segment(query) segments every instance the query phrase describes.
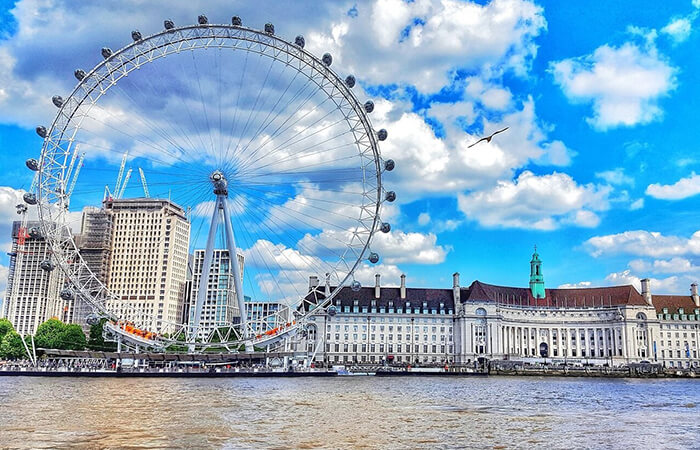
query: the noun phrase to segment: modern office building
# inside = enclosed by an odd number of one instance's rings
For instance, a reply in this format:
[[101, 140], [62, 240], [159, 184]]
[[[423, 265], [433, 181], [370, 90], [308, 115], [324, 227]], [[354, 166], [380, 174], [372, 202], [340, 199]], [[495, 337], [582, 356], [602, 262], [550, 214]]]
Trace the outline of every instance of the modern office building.
[[124, 319], [133, 321], [150, 331], [170, 334], [176, 330], [166, 324], [181, 322], [184, 305], [188, 255], [190, 224], [182, 208], [168, 200], [149, 198], [111, 199], [104, 202], [104, 210], [111, 220], [111, 241], [106, 284], [114, 298], [108, 301], [108, 309]]
[[51, 254], [49, 246], [41, 234], [41, 223], [30, 221], [25, 225], [20, 221], [14, 221], [12, 229], [12, 247], [9, 253], [10, 257], [9, 274], [3, 308], [3, 317], [9, 319], [17, 332], [23, 335], [34, 334], [38, 326], [45, 321], [53, 317], [63, 320], [67, 320], [71, 305], [66, 304], [59, 296], [62, 283], [62, 275], [60, 269], [47, 270], [41, 269], [42, 262], [51, 260]]
[[[228, 249], [214, 249], [211, 270], [209, 275], [205, 298], [200, 318], [200, 323], [197, 331], [198, 337], [205, 337], [217, 328], [226, 327], [233, 323], [240, 323], [240, 312], [236, 296], [232, 273], [232, 267]], [[194, 252], [192, 268], [192, 277], [191, 290], [189, 296], [190, 301], [189, 308], [189, 325], [194, 324], [195, 307], [199, 288], [202, 276], [205, 250], [199, 249]], [[243, 277], [244, 267], [244, 258], [242, 254], [237, 254], [241, 278]]]
[[249, 297], [245, 296], [245, 301], [247, 312], [247, 320], [254, 333], [260, 334], [284, 325], [290, 321], [290, 310], [288, 306], [278, 302], [268, 301], [254, 301]]
[[[630, 285], [579, 289], [545, 289], [541, 260], [536, 251], [531, 261], [530, 286], [525, 288], [501, 286], [474, 281], [467, 287], [461, 287], [458, 273], [454, 273], [452, 289], [426, 289], [406, 288], [404, 275], [399, 287], [383, 287], [377, 274], [375, 287], [363, 287], [357, 293], [345, 287], [334, 297], [331, 309], [313, 318], [301, 349], [315, 354], [315, 360], [330, 363], [377, 363], [390, 362], [408, 364], [470, 363], [493, 359], [537, 362], [550, 361], [577, 364], [607, 364], [614, 365], [646, 361], [662, 363], [672, 367], [697, 366], [700, 335], [700, 300], [695, 283], [691, 287], [691, 296], [652, 295], [648, 280], [642, 280], [642, 293]], [[311, 279], [311, 288], [319, 283], [316, 279]]]

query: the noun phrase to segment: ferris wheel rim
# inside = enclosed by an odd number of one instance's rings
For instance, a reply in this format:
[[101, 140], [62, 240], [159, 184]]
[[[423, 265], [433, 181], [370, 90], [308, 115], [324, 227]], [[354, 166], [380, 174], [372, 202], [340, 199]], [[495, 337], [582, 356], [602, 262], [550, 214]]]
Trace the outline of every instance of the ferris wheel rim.
[[[84, 75], [60, 108], [53, 121], [42, 146], [39, 175], [39, 182], [37, 187], [39, 216], [44, 234], [53, 237], [50, 241], [55, 254], [61, 254], [58, 247], [61, 240], [51, 233], [59, 234], [65, 230], [51, 224], [66, 215], [67, 205], [59, 202], [58, 212], [51, 213], [55, 205], [49, 201], [49, 195], [44, 196], [50, 177], [45, 177], [45, 159], [49, 151], [59, 149], [65, 135], [70, 135], [68, 149], [64, 149], [64, 155], [68, 153], [76, 134], [81, 130], [82, 118], [69, 134], [71, 123], [75, 120], [74, 116], [92, 92], [100, 86], [100, 81], [75, 104], [69, 116], [64, 113], [65, 108], [98, 73], [100, 69], [107, 68], [109, 76], [118, 71], [124, 65], [110, 67], [110, 63], [131, 49], [145, 48], [139, 55], [151, 53], [157, 49], [178, 43], [205, 39], [212, 37], [198, 32], [204, 30], [211, 31], [224, 30], [247, 34], [245, 39], [235, 35], [223, 36], [221, 44], [196, 48], [227, 47], [222, 44], [224, 39], [253, 42], [251, 36], [259, 38], [256, 42], [262, 45], [262, 39], [266, 40], [265, 49], [272, 48], [283, 50], [269, 44], [274, 43], [284, 48], [283, 52], [326, 80], [332, 82], [333, 88], [338, 90], [360, 121], [363, 134], [369, 142], [368, 147], [372, 153], [376, 175], [376, 200], [373, 200], [374, 210], [367, 237], [361, 250], [342, 280], [319, 305], [323, 307], [332, 301], [346, 283], [350, 279], [370, 247], [371, 239], [378, 227], [382, 202], [381, 161], [377, 139], [367, 113], [353, 92], [337, 74], [319, 58], [301, 47], [277, 36], [263, 31], [241, 26], [222, 24], [189, 25], [163, 30], [133, 42], [112, 53]], [[67, 240], [73, 247], [74, 255], [80, 262], [81, 269], [86, 270], [89, 281], [96, 281], [99, 288], [95, 293], [85, 292], [74, 279], [75, 272], [66, 266], [76, 264], [57, 257], [61, 269], [81, 296], [104, 315], [111, 319], [116, 319], [106, 307], [104, 302], [93, 301], [99, 294], [108, 297], [112, 295], [109, 290], [87, 265], [78, 251], [74, 238], [70, 235]], [[179, 38], [168, 40], [160, 46], [144, 48], [145, 44], [165, 36], [179, 36]], [[157, 58], [150, 59], [138, 65], [144, 65], [177, 52], [166, 52]], [[58, 192], [57, 199], [68, 202], [70, 198], [63, 193]], [[90, 100], [90, 107], [94, 106], [105, 92]], [[304, 319], [313, 314], [311, 310], [299, 318]], [[277, 56], [264, 55], [281, 62]], [[57, 127], [61, 129], [59, 135], [54, 138]], [[320, 89], [330, 95], [324, 88], [317, 83]], [[235, 49], [251, 52], [252, 48], [244, 49]], [[253, 52], [263, 55], [263, 50]], [[294, 68], [299, 72], [304, 73], [301, 68]], [[232, 344], [243, 342], [235, 339]], [[62, 116], [65, 120], [60, 127]], [[184, 32], [192, 32], [187, 36]], [[344, 114], [346, 121], [348, 116]]]

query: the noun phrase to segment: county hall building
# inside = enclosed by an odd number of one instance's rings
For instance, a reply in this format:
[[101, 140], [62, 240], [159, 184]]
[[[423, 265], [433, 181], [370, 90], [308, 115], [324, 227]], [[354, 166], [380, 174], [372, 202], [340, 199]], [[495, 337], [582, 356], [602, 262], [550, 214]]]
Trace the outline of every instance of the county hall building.
[[[700, 336], [700, 300], [695, 283], [691, 285], [691, 296], [652, 295], [648, 279], [642, 280], [642, 293], [631, 285], [590, 288], [545, 288], [541, 257], [535, 252], [530, 263], [530, 287], [508, 287], [474, 281], [467, 287], [461, 287], [459, 273], [454, 273], [452, 289], [407, 288], [402, 275], [400, 287], [382, 287], [379, 274], [373, 287], [363, 287], [356, 292], [347, 287], [339, 291], [325, 313], [311, 317], [303, 350], [313, 354], [313, 361], [329, 364], [373, 363], [416, 364], [467, 364], [491, 359], [582, 364], [616, 365], [646, 361], [681, 368], [698, 367], [698, 343]], [[318, 287], [318, 278], [311, 277], [310, 288]]]

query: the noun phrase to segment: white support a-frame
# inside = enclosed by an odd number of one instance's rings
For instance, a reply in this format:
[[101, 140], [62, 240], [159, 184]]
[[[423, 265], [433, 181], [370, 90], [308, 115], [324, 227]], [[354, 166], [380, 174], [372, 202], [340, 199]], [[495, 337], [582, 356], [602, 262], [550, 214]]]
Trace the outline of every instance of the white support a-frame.
[[211, 178], [214, 184], [214, 191], [216, 199], [210, 225], [196, 300], [193, 320], [190, 329], [189, 341], [194, 342], [199, 331], [203, 307], [207, 296], [208, 280], [211, 272], [216, 234], [219, 226], [223, 222], [226, 247], [229, 253], [236, 297], [239, 309], [241, 339], [245, 341], [245, 351], [251, 353], [254, 349], [249, 334], [247, 324], [247, 315], [244, 298], [240, 267], [237, 254], [237, 250], [228, 201], [227, 183], [222, 173], [217, 171], [212, 174]]

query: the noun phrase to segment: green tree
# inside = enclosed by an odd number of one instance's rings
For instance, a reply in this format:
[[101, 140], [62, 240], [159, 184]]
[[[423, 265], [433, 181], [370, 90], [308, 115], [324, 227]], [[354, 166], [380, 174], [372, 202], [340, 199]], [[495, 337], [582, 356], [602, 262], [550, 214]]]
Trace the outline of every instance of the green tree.
[[0, 340], [9, 332], [14, 330], [14, 328], [11, 322], [7, 319], [0, 319]]
[[63, 335], [65, 328], [65, 324], [57, 319], [50, 319], [39, 325], [35, 334], [35, 343], [38, 348], [55, 349], [62, 349], [64, 348], [62, 343]]
[[78, 350], [83, 350], [87, 343], [85, 335], [79, 325], [75, 324], [66, 324], [57, 319], [50, 319], [38, 326], [35, 336], [35, 343], [37, 347], [49, 349]]
[[26, 351], [20, 335], [13, 329], [5, 334], [0, 342], [0, 359], [23, 359], [27, 357]]
[[87, 344], [86, 338], [80, 325], [76, 324], [71, 324], [65, 325], [64, 323], [64, 329], [60, 337], [61, 345], [60, 349], [75, 350], [84, 350]]
[[106, 318], [102, 318], [99, 322], [91, 326], [89, 336], [87, 347], [95, 350], [112, 351], [116, 351], [116, 343], [112, 342], [105, 342], [103, 334], [104, 325], [107, 320]]

